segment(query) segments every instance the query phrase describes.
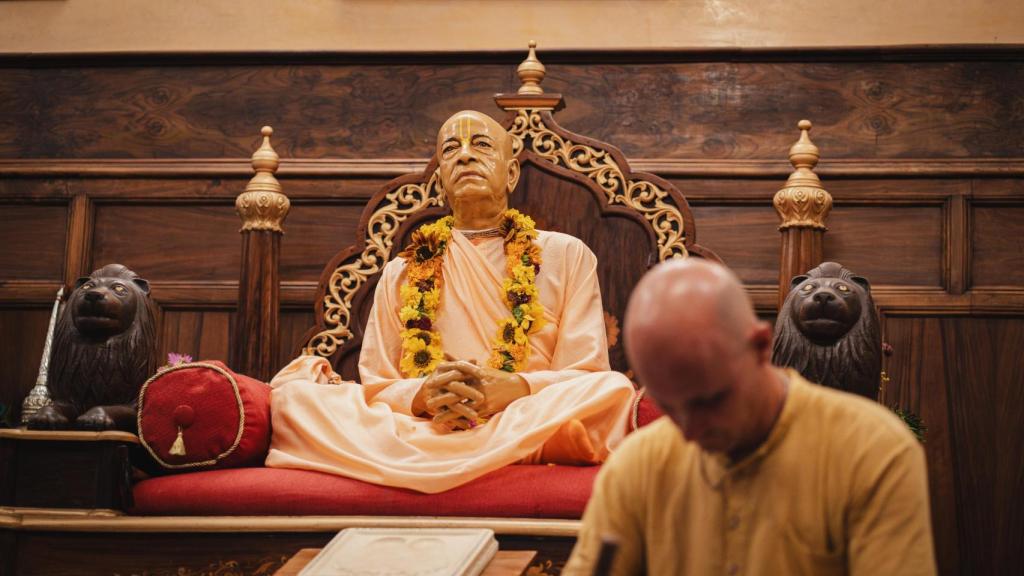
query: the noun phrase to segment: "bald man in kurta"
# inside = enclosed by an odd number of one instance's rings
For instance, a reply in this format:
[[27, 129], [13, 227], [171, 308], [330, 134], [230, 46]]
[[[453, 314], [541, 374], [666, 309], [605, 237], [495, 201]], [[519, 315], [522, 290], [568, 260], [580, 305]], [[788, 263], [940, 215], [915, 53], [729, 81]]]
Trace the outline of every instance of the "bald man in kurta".
[[641, 382], [667, 415], [629, 437], [603, 466], [584, 515], [578, 542], [563, 574], [589, 576], [598, 561], [603, 538], [619, 543], [608, 573], [619, 576], [644, 574], [758, 576], [792, 575], [835, 576], [935, 575], [935, 570], [924, 450], [902, 421], [884, 407], [864, 398], [807, 382], [796, 372], [770, 365], [772, 329], [757, 317], [738, 279], [722, 266], [689, 259], [661, 264], [642, 279], [632, 295], [625, 319], [626, 352]]
[[[433, 319], [425, 324], [409, 304], [410, 277], [410, 267], [419, 261], [414, 250], [389, 262], [383, 269], [363, 340], [359, 366], [362, 384], [341, 382], [326, 359], [306, 355], [295, 360], [272, 379], [272, 443], [266, 466], [315, 470], [430, 493], [445, 491], [513, 463], [594, 464], [602, 462], [623, 436], [635, 388], [625, 376], [610, 370], [595, 256], [580, 240], [557, 232], [535, 231], [528, 254], [538, 258], [527, 278], [536, 291], [536, 301], [512, 314], [517, 302], [506, 290], [512, 264], [507, 257], [511, 246], [505, 225], [510, 221], [507, 199], [519, 178], [519, 162], [512, 156], [511, 136], [495, 121], [477, 112], [458, 112], [443, 125], [436, 142], [441, 184], [453, 212], [450, 233], [440, 262], [441, 298]], [[418, 325], [442, 341], [444, 357], [428, 374], [417, 374], [415, 362], [430, 360], [426, 350], [407, 357], [410, 335]], [[513, 344], [496, 351], [496, 338], [512, 316], [522, 322], [507, 340]], [[518, 348], [525, 355], [517, 361], [504, 351]]]

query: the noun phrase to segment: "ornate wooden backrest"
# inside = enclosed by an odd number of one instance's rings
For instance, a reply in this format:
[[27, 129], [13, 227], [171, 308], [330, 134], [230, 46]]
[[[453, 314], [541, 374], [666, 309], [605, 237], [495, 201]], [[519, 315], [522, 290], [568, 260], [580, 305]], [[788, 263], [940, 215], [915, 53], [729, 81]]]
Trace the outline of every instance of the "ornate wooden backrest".
[[[516, 95], [497, 95], [497, 104], [508, 112], [504, 124], [514, 139], [513, 149], [522, 166], [522, 176], [509, 204], [534, 218], [539, 229], [568, 233], [584, 241], [596, 253], [613, 369], [628, 370], [618, 330], [632, 287], [651, 265], [667, 259], [694, 255], [718, 260], [716, 256], [696, 243], [696, 228], [685, 197], [671, 184], [654, 175], [632, 171], [622, 153], [612, 145], [569, 132], [557, 125], [552, 114], [563, 105], [561, 95], [543, 93], [539, 86], [544, 69], [535, 56], [532, 42], [529, 57], [518, 69], [524, 84]], [[303, 337], [302, 352], [330, 358], [337, 371], [347, 379], [357, 379], [358, 354], [375, 287], [383, 266], [402, 249], [412, 229], [448, 213], [439, 184], [437, 157], [433, 157], [422, 174], [403, 175], [389, 183], [371, 199], [363, 213], [357, 233], [357, 244], [337, 253], [321, 275], [315, 311], [316, 325]]]

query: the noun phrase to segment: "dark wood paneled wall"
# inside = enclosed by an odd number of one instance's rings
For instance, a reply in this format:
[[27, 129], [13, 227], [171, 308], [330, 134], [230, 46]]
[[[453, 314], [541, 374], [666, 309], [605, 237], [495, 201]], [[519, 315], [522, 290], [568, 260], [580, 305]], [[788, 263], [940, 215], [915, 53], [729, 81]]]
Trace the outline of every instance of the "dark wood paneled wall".
[[[1024, 396], [1024, 50], [896, 51], [592, 55], [540, 55], [549, 68], [544, 88], [566, 94], [567, 108], [557, 116], [565, 128], [619, 145], [637, 169], [653, 172], [675, 183], [693, 205], [699, 242], [718, 253], [746, 282], [762, 315], [773, 313], [780, 242], [770, 201], [790, 170], [786, 158], [799, 118], [811, 118], [822, 159], [818, 171], [835, 200], [824, 253], [871, 279], [894, 355], [886, 361], [891, 378], [883, 399], [919, 413], [925, 421], [937, 551], [942, 574], [1007, 573], [1024, 563], [1024, 515], [1016, 499], [1024, 489]], [[480, 54], [458, 56], [205, 58], [95, 58], [0, 60], [0, 339], [0, 403], [17, 406], [34, 381], [51, 301], [58, 286], [102, 264], [119, 260], [150, 280], [159, 309], [161, 350], [227, 359], [240, 265], [239, 221], [232, 204], [249, 176], [248, 157], [258, 144], [261, 125], [275, 126], [273, 144], [284, 160], [279, 176], [293, 205], [282, 241], [281, 344], [277, 365], [289, 359], [312, 320], [312, 298], [321, 267], [338, 249], [351, 243], [363, 204], [388, 178], [423, 168], [440, 122], [458, 109], [475, 108], [498, 114], [491, 95], [514, 89], [516, 57]]]

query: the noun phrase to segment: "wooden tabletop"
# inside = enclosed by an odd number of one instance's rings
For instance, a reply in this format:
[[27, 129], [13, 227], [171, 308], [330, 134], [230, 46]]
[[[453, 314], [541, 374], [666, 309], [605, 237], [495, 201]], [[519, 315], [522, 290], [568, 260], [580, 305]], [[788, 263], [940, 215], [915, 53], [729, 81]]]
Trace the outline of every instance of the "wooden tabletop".
[[[525, 571], [536, 554], [536, 551], [498, 551], [480, 576], [521, 576]], [[303, 549], [290, 558], [273, 576], [296, 576], [322, 549]]]

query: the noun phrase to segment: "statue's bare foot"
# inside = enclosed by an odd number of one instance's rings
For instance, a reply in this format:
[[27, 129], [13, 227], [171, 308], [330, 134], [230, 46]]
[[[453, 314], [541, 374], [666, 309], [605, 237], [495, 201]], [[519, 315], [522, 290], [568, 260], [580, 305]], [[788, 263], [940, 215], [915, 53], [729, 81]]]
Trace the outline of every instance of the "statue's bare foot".
[[100, 431], [115, 429], [117, 423], [110, 416], [104, 408], [99, 406], [90, 409], [75, 420], [75, 427], [80, 429]]
[[69, 419], [52, 405], [46, 405], [28, 419], [27, 426], [30, 429], [45, 430], [58, 430], [67, 429], [71, 427]]

